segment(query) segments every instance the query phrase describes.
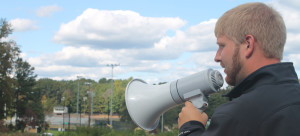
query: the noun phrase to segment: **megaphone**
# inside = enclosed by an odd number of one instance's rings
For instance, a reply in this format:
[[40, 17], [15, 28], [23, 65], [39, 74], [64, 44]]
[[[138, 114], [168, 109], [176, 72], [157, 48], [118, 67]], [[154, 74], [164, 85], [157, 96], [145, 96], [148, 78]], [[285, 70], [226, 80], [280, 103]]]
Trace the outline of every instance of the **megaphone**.
[[202, 111], [208, 106], [208, 96], [214, 92], [218, 92], [224, 81], [221, 73], [216, 70], [208, 69], [203, 71], [202, 71], [186, 77], [181, 79], [176, 80], [166, 84], [160, 85], [149, 85], [144, 81], [140, 79], [134, 79], [129, 82], [126, 88], [125, 97], [126, 105], [130, 116], [135, 123], [140, 127], [145, 130], [150, 131], [154, 129], [158, 126], [159, 122], [159, 118], [162, 114], [170, 109], [187, 101], [191, 101], [195, 107]]

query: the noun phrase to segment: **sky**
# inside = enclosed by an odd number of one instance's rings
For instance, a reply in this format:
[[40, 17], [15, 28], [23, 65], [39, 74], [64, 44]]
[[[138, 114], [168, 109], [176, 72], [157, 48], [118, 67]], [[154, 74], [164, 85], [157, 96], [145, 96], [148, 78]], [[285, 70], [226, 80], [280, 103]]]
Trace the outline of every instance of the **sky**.
[[11, 24], [14, 31], [10, 37], [2, 40], [6, 40], [11, 39], [16, 41], [22, 52], [22, 57], [34, 67], [38, 78], [50, 78], [56, 80], [75, 80], [79, 76], [97, 81], [102, 78], [111, 78], [112, 74], [112, 67], [106, 66], [109, 64], [121, 64], [113, 68], [113, 78], [118, 79], [139, 78], [149, 83], [170, 82], [175, 80], [209, 68], [218, 70], [225, 76], [224, 72], [218, 63], [214, 62], [214, 58], [217, 48], [216, 39], [214, 35], [214, 27], [217, 20], [224, 12], [241, 4], [249, 2], [262, 2], [268, 4], [278, 11], [283, 16], [287, 29], [287, 40], [284, 52], [283, 62], [293, 62], [299, 77], [300, 71], [300, 1], [296, 0], [263, 0], [259, 1], [243, 0], [212, 0], [208, 1], [192, 0], [87, 0], [83, 1], [75, 0], [49, 0], [45, 1], [35, 0], [29, 0], [23, 1], [17, 0], [1, 1], [0, 17], [5, 19]]

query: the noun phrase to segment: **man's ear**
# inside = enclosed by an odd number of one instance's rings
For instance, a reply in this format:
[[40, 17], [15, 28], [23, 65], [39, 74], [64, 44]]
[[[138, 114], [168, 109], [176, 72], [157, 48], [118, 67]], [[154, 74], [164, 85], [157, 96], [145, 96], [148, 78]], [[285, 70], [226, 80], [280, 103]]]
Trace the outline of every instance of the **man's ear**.
[[245, 54], [246, 58], [250, 58], [253, 54], [255, 48], [255, 44], [253, 43], [255, 43], [255, 39], [254, 39], [253, 35], [246, 35], [245, 39], [247, 40], [245, 42], [246, 46], [246, 50]]

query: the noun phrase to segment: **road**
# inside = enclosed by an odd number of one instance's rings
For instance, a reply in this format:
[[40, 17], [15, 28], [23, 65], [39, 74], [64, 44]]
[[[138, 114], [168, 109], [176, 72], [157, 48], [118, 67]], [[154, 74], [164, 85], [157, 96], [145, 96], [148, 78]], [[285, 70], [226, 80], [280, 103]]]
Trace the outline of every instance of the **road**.
[[[51, 114], [47, 114], [45, 118], [45, 121], [51, 126], [63, 125], [63, 120], [65, 123], [66, 126], [69, 122], [69, 114], [59, 115]], [[88, 115], [81, 115], [81, 122], [80, 119], [80, 114], [76, 115], [76, 113], [70, 115], [70, 124], [73, 125], [80, 125], [80, 121], [81, 123], [81, 125], [88, 125]], [[91, 125], [94, 125], [96, 121], [101, 121], [103, 122], [108, 120], [108, 115], [102, 114], [93, 114], [95, 115], [91, 116]], [[117, 121], [119, 120], [119, 116], [114, 115], [113, 117], [113, 121]]]

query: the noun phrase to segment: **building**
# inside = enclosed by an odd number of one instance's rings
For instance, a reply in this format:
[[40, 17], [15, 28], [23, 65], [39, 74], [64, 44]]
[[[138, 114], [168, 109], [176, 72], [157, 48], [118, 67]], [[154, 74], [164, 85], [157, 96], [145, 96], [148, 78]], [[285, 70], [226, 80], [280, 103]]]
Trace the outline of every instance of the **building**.
[[64, 114], [67, 113], [68, 113], [68, 108], [67, 107], [59, 106], [54, 106], [53, 110], [53, 114], [54, 113], [58, 115], [60, 115], [64, 113]]

